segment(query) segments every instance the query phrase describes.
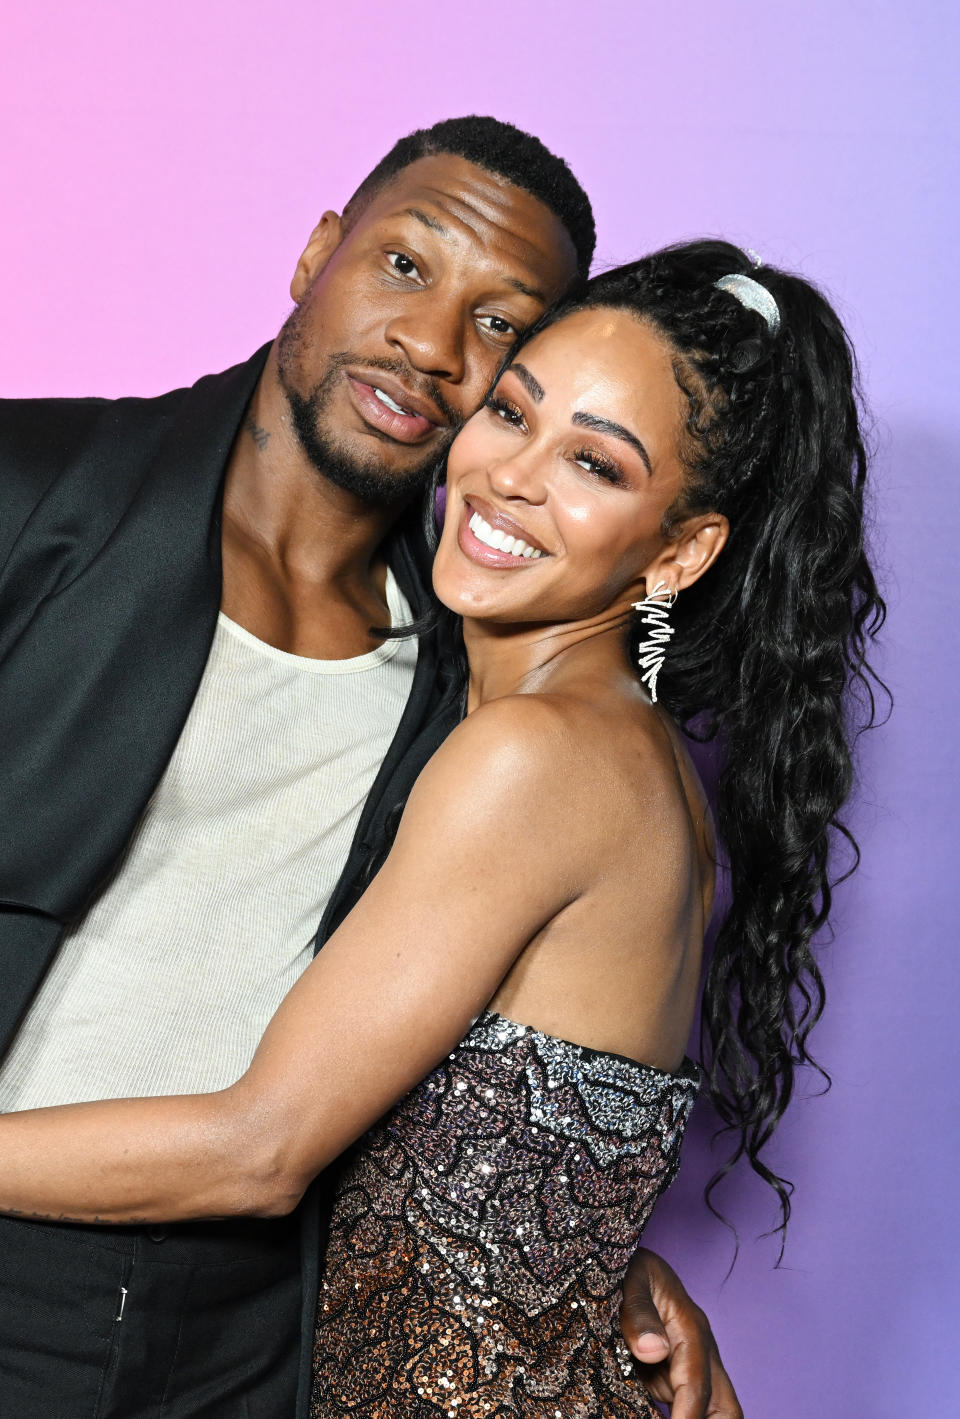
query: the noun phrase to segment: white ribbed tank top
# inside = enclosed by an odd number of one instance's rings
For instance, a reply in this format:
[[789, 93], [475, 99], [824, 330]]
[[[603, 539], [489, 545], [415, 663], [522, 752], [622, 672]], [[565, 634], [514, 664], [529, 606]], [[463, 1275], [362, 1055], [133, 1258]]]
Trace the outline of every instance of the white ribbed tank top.
[[[231, 1083], [244, 1071], [275, 1008], [310, 961], [316, 928], [345, 860], [366, 795], [395, 733], [410, 691], [416, 659], [415, 639], [392, 640], [362, 657], [332, 661], [305, 659], [268, 646], [221, 614], [201, 684], [178, 743], [114, 878], [78, 926], [68, 934], [0, 1070], [0, 1112], [98, 1098], [216, 1090]], [[391, 573], [387, 576], [387, 597], [393, 625], [409, 620], [411, 613]]]

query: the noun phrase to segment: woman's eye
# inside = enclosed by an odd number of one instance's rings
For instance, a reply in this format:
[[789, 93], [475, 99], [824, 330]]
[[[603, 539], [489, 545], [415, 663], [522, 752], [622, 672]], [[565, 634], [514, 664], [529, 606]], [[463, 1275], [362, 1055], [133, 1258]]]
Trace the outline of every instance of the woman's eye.
[[492, 411], [497, 418], [513, 427], [522, 427], [524, 423], [523, 413], [515, 404], [495, 396], [490, 396], [485, 402], [485, 406]]
[[387, 254], [388, 260], [395, 271], [404, 276], [413, 275], [420, 275], [414, 260], [404, 253], [400, 252], [391, 252]]
[[491, 334], [501, 338], [516, 339], [519, 333], [516, 327], [510, 322], [504, 318], [496, 315], [478, 316], [478, 323]]
[[591, 450], [581, 449], [574, 454], [574, 462], [585, 470], [613, 483], [619, 483], [623, 481], [623, 476], [619, 467], [605, 456]]

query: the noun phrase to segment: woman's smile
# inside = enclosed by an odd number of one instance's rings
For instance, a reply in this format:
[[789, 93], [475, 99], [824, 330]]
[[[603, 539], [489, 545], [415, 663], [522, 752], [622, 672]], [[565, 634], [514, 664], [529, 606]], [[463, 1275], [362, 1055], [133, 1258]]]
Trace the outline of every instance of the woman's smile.
[[482, 566], [510, 569], [525, 567], [529, 563], [549, 554], [527, 529], [483, 499], [475, 495], [465, 495], [461, 512], [458, 537], [459, 545], [465, 556]]

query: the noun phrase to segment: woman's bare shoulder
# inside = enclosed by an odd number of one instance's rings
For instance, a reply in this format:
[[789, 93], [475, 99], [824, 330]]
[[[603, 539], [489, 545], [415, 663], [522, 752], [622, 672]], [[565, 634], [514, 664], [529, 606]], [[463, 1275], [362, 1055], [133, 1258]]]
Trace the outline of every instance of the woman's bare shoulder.
[[520, 807], [522, 802], [541, 809], [547, 799], [570, 810], [598, 801], [629, 800], [631, 811], [653, 801], [662, 804], [665, 795], [683, 793], [672, 736], [651, 706], [637, 706], [635, 712], [622, 716], [581, 696], [553, 693], [507, 695], [482, 705], [468, 715], [438, 751], [423, 777], [423, 788], [432, 796], [449, 779], [471, 787], [484, 799], [503, 791]]
[[511, 808], [509, 822], [527, 827], [542, 809], [546, 795], [555, 791], [564, 767], [574, 753], [574, 742], [568, 715], [549, 696], [518, 694], [492, 700], [471, 711], [440, 746], [417, 780], [408, 806], [419, 818], [424, 812], [449, 817], [465, 815], [475, 823], [485, 813], [495, 813]]
[[566, 717], [540, 696], [518, 695], [499, 699], [472, 711], [444, 742], [420, 774], [404, 809], [395, 843], [381, 876], [404, 885], [405, 891], [425, 873], [470, 884], [471, 891], [485, 891], [487, 901], [511, 900], [523, 919], [513, 932], [527, 939], [585, 888], [586, 874], [581, 869], [581, 855], [569, 850], [567, 827], [571, 797], [564, 767], [570, 755]]
[[510, 760], [515, 756], [533, 772], [569, 747], [573, 728], [569, 708], [561, 698], [555, 695], [515, 693], [486, 702], [469, 713], [448, 738], [443, 749], [451, 755], [472, 754], [482, 748], [498, 759]]
[[[580, 698], [567, 694], [537, 692], [507, 695], [485, 703], [467, 715], [448, 738], [433, 762], [463, 765], [470, 771], [474, 765], [478, 771], [506, 772], [530, 783], [546, 774], [555, 780], [559, 771], [588, 770], [592, 761], [617, 753], [617, 746], [611, 745], [611, 717]], [[629, 748], [625, 738], [622, 749], [651, 760], [664, 754], [664, 737], [651, 722], [633, 733]]]

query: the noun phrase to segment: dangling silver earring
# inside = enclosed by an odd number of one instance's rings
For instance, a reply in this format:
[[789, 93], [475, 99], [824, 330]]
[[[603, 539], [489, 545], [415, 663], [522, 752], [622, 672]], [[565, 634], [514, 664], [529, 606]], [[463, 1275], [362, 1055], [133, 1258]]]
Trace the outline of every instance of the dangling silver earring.
[[657, 701], [657, 678], [664, 662], [666, 647], [676, 628], [669, 623], [669, 613], [679, 594], [661, 581], [647, 594], [643, 600], [633, 604], [633, 610], [647, 613], [641, 617], [641, 624], [649, 628], [648, 638], [637, 645], [637, 667], [642, 671], [641, 682], [648, 685], [652, 703]]

